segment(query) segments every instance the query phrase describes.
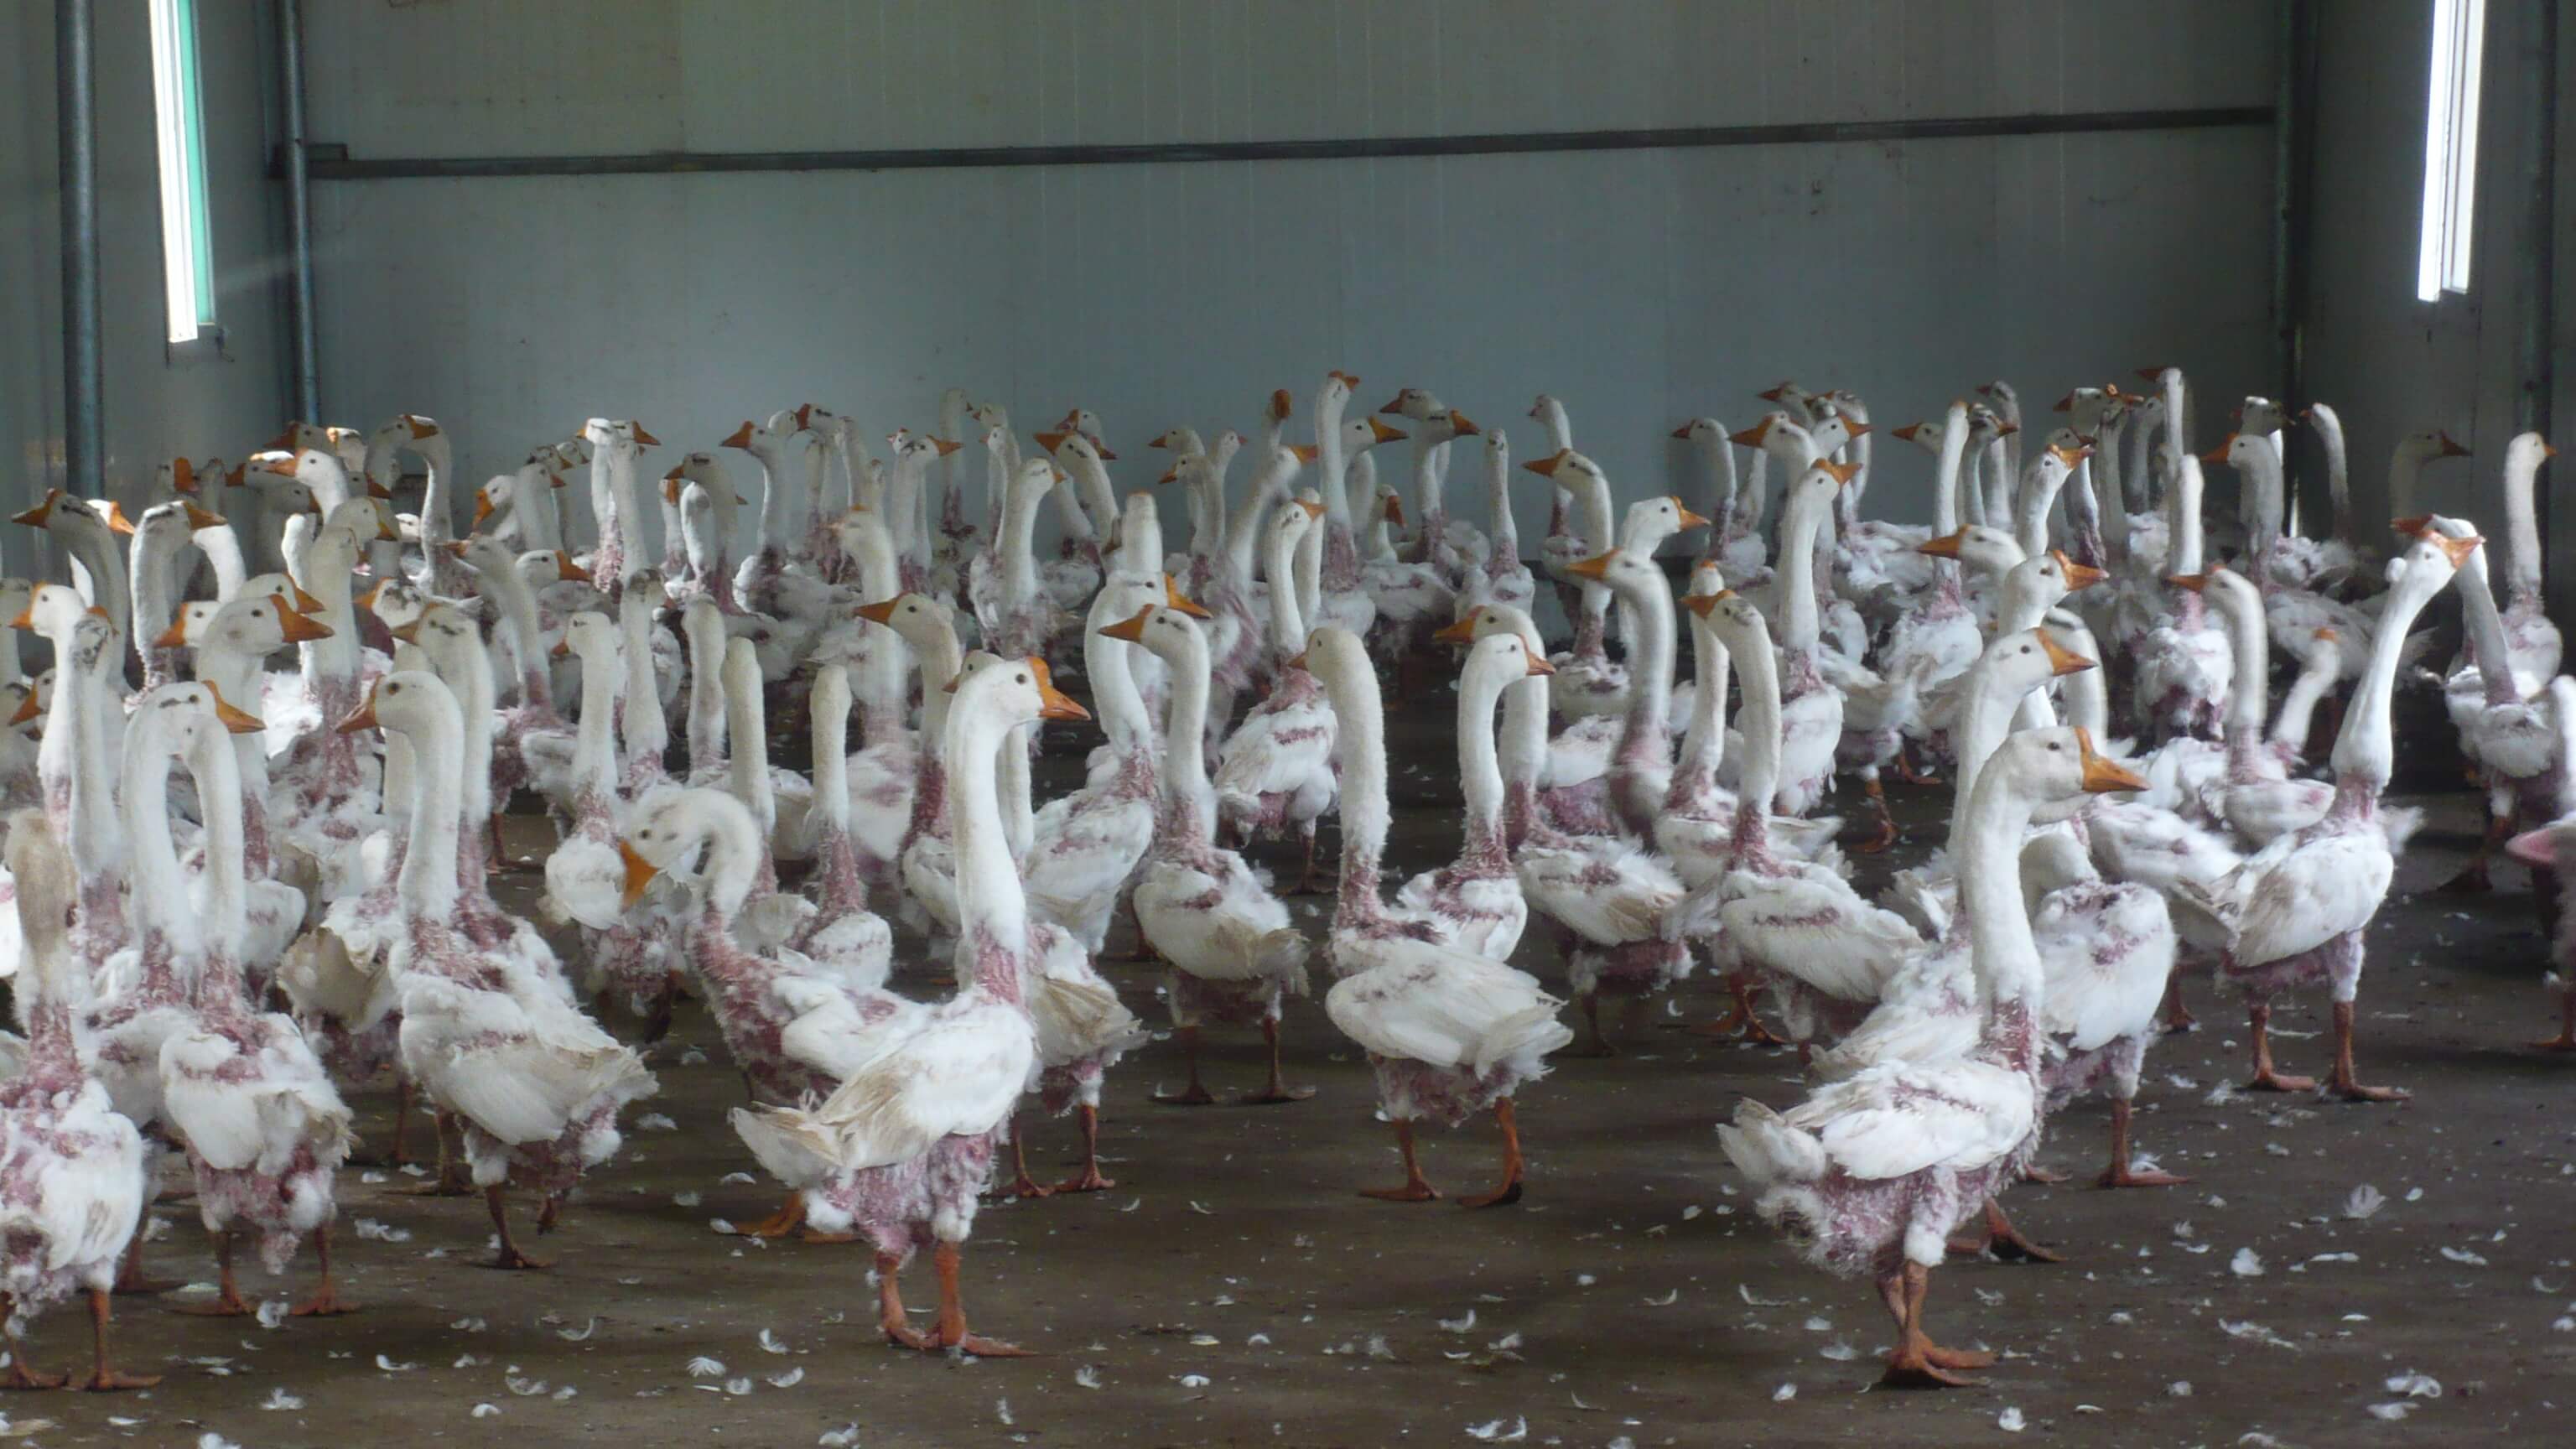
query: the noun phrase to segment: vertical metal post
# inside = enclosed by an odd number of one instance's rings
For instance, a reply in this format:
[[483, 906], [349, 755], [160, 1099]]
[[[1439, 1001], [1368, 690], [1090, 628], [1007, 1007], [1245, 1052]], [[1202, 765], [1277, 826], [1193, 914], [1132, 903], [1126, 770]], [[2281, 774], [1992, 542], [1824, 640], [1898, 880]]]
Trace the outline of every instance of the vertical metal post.
[[96, 497], [103, 491], [104, 447], [94, 53], [94, 16], [91, 0], [56, 0], [56, 22], [65, 443], [63, 486], [78, 496]]
[[2554, 380], [2554, 275], [2557, 47], [2557, 0], [2524, 0], [2519, 8], [2523, 25], [2510, 52], [2522, 58], [2527, 74], [2519, 132], [2527, 138], [2523, 184], [2523, 215], [2517, 247], [2519, 299], [2517, 430], [2548, 431], [2551, 420]]
[[291, 256], [291, 296], [290, 311], [295, 412], [299, 421], [320, 422], [322, 417], [318, 386], [318, 356], [303, 53], [300, 0], [277, 0], [283, 128], [282, 160], [286, 183]]
[[[2304, 330], [2307, 317], [2313, 189], [2314, 116], [2316, 89], [2316, 33], [2313, 0], [2276, 0], [2276, 64], [2274, 110], [2274, 188], [2271, 303], [2276, 336], [2278, 402], [2292, 411], [2308, 403], [2305, 388]], [[2325, 518], [2326, 500], [2315, 496], [2316, 482], [2302, 470], [2292, 471], [2293, 519]]]

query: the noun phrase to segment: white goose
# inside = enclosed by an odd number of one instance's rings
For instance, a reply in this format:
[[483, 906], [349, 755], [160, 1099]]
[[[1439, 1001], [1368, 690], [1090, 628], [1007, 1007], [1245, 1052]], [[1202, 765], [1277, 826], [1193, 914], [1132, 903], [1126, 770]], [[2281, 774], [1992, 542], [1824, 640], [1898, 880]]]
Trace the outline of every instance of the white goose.
[[1317, 670], [1341, 723], [1345, 789], [1341, 879], [1329, 950], [1340, 978], [1326, 997], [1326, 1010], [1336, 1026], [1367, 1050], [1378, 1081], [1381, 1110], [1395, 1123], [1408, 1178], [1402, 1186], [1365, 1194], [1393, 1201], [1425, 1201], [1437, 1197], [1415, 1161], [1412, 1124], [1423, 1117], [1452, 1127], [1490, 1106], [1506, 1139], [1502, 1180], [1493, 1192], [1462, 1200], [1463, 1207], [1516, 1203], [1522, 1194], [1524, 1173], [1513, 1103], [1519, 1087], [1545, 1074], [1547, 1055], [1568, 1044], [1573, 1034], [1556, 1019], [1562, 1004], [1521, 971], [1430, 941], [1428, 929], [1387, 913], [1377, 877], [1388, 823], [1384, 726], [1376, 681], [1362, 644], [1347, 631], [1329, 627], [1314, 632], [1301, 659]]

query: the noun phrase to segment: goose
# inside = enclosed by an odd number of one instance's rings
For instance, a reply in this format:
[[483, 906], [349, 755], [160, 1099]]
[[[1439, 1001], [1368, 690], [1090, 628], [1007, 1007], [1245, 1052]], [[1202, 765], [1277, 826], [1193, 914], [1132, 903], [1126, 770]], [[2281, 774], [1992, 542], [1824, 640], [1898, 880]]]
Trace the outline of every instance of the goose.
[[145, 688], [168, 683], [177, 677], [176, 649], [158, 643], [162, 620], [176, 617], [177, 561], [196, 530], [225, 526], [225, 520], [183, 499], [146, 508], [134, 528], [130, 551], [129, 593], [135, 613], [144, 623], [132, 639], [142, 664]]
[[1031, 908], [1040, 918], [1065, 928], [1088, 957], [1103, 950], [1112, 914], [1153, 837], [1156, 793], [1154, 723], [1130, 667], [1131, 643], [1105, 631], [1150, 602], [1171, 600], [1171, 606], [1196, 618], [1207, 612], [1175, 594], [1165, 576], [1147, 581], [1120, 572], [1091, 602], [1084, 639], [1085, 678], [1090, 682], [1110, 753], [1111, 769], [1098, 781], [1050, 803], [1036, 816], [1034, 841], [1023, 872]]
[[121, 640], [133, 638], [129, 569], [119, 554], [116, 536], [133, 532], [120, 511], [113, 513], [113, 524], [60, 489], [54, 487], [33, 507], [12, 516], [14, 522], [43, 530], [54, 536], [72, 564], [75, 586], [81, 590], [88, 605], [102, 609]]
[[1205, 632], [1189, 613], [1164, 603], [1150, 603], [1102, 632], [1153, 651], [1172, 671], [1173, 696], [1166, 722], [1153, 841], [1136, 875], [1133, 899], [1141, 940], [1168, 964], [1166, 999], [1187, 1060], [1188, 1082], [1179, 1093], [1158, 1094], [1155, 1100], [1172, 1105], [1206, 1105], [1215, 1102], [1199, 1077], [1199, 1043], [1204, 1024], [1260, 1023], [1269, 1053], [1269, 1076], [1263, 1090], [1237, 1099], [1248, 1104], [1277, 1104], [1307, 1099], [1314, 1089], [1283, 1085], [1279, 1059], [1279, 1027], [1283, 998], [1306, 993], [1309, 941], [1292, 928], [1286, 908], [1237, 853], [1215, 847], [1216, 800], [1203, 763], [1211, 665]]
[[[630, 909], [642, 901], [661, 876], [693, 858], [700, 861], [688, 904], [681, 950], [707, 995], [709, 1009], [755, 1103], [783, 1106], [818, 1100], [865, 1066], [873, 1052], [918, 1027], [930, 1009], [883, 990], [883, 962], [868, 983], [790, 950], [765, 951], [744, 940], [736, 924], [756, 891], [766, 849], [757, 819], [743, 803], [723, 790], [694, 787], [663, 792], [634, 809], [614, 849], [622, 864], [621, 901]], [[795, 1191], [772, 1218], [736, 1229], [744, 1236], [775, 1238], [805, 1225], [805, 1195]]]
[[1676, 428], [1670, 436], [1687, 443], [1708, 478], [1706, 514], [1717, 522], [1718, 532], [1708, 553], [1727, 577], [1749, 582], [1768, 572], [1768, 547], [1758, 532], [1739, 531], [1740, 488], [1736, 461], [1730, 445], [1731, 431], [1717, 419], [1699, 416]]
[[[2557, 1053], [2576, 1052], [2576, 914], [2561, 911], [2552, 930], [2552, 969], [2544, 980], [2560, 997], [2560, 1028], [2556, 1036], [2530, 1044], [2534, 1050]], [[2563, 810], [2550, 824], [2522, 833], [2507, 842], [2507, 851], [2526, 865], [2555, 872], [2561, 881], [2576, 873], [2576, 813]], [[2576, 758], [2576, 681], [2576, 679], [2558, 675], [2552, 679], [2548, 690], [2561, 735], [2561, 750], [2570, 758]]]
[[1298, 499], [1278, 508], [1266, 555], [1270, 580], [1269, 632], [1274, 654], [1283, 661], [1268, 697], [1248, 713], [1221, 749], [1214, 785], [1221, 818], [1244, 839], [1294, 830], [1302, 841], [1304, 866], [1295, 894], [1310, 893], [1320, 887], [1314, 859], [1315, 824], [1339, 793], [1335, 773], [1338, 718], [1312, 675], [1286, 661], [1301, 651], [1303, 616], [1294, 582], [1296, 553], [1311, 529], [1322, 526], [1325, 509]]
[[1045, 588], [1061, 612], [1069, 616], [1079, 613], [1103, 579], [1101, 526], [1116, 518], [1114, 496], [1098, 446], [1072, 429], [1061, 429], [1034, 434], [1043, 451], [1058, 462], [1064, 484], [1054, 492], [1059, 524], [1058, 556], [1040, 569]]
[[1770, 794], [1772, 808], [1786, 815], [1809, 814], [1830, 784], [1843, 729], [1844, 695], [1821, 676], [1822, 633], [1814, 585], [1815, 543], [1829, 515], [1834, 494], [1854, 476], [1847, 466], [1819, 461], [1797, 474], [1783, 502], [1776, 597], [1780, 620], [1778, 672], [1780, 682], [1782, 739], [1777, 748], [1778, 779]]
[[1064, 613], [1053, 592], [1043, 581], [1033, 548], [1037, 511], [1047, 494], [1062, 482], [1062, 472], [1045, 457], [1027, 459], [1009, 478], [995, 548], [978, 555], [970, 566], [969, 595], [985, 646], [1014, 657], [1041, 652], [1065, 625]]
[[363, 704], [339, 726], [352, 732], [380, 727], [406, 734], [423, 765], [397, 890], [403, 929], [388, 952], [400, 1002], [399, 1056], [404, 1073], [439, 1108], [462, 1122], [464, 1151], [475, 1187], [482, 1189], [498, 1240], [494, 1267], [538, 1270], [546, 1265], [518, 1248], [510, 1232], [504, 1196], [512, 1183], [543, 1195], [542, 1228], [586, 1170], [612, 1157], [620, 1142], [614, 1119], [622, 1106], [655, 1091], [655, 1081], [632, 1050], [621, 1046], [572, 1008], [554, 983], [533, 978], [518, 958], [483, 948], [457, 927], [464, 731], [455, 696], [437, 675], [397, 670], [378, 681]]
[[[1771, 845], [1768, 813], [1754, 806], [1775, 796], [1781, 765], [1780, 665], [1771, 648], [1768, 625], [1748, 600], [1729, 591], [1701, 609], [1736, 665], [1743, 696], [1738, 715], [1744, 745], [1733, 855], [1724, 873], [1680, 899], [1665, 915], [1664, 933], [1675, 941], [1710, 940], [1722, 929], [1727, 947], [1746, 968], [1780, 991], [1790, 1038], [1806, 1053], [1829, 1013], [1854, 1023], [1920, 939], [1901, 916], [1866, 902], [1832, 866], [1786, 858]], [[1794, 566], [1799, 553], [1784, 553], [1784, 568]]]
[[[963, 927], [957, 951], [958, 994], [935, 1008], [815, 1107], [736, 1109], [733, 1125], [766, 1168], [805, 1193], [807, 1218], [824, 1232], [854, 1232], [875, 1248], [882, 1330], [893, 1343], [918, 1349], [950, 1349], [972, 1356], [1013, 1356], [1021, 1349], [971, 1333], [958, 1289], [963, 1246], [972, 1229], [978, 1190], [990, 1174], [995, 1142], [1039, 1062], [1035, 1029], [1023, 998], [1025, 972], [1037, 948], [1008, 844], [993, 770], [960, 769], [948, 789]], [[958, 762], [994, 759], [1017, 728], [1043, 719], [1083, 720], [1088, 714], [1054, 688], [1042, 661], [1030, 656], [965, 675], [950, 708], [946, 753]], [[937, 1326], [927, 1335], [910, 1327], [898, 1290], [901, 1268], [924, 1245], [932, 1245], [942, 1294]]]
[[1501, 1183], [1491, 1192], [1461, 1200], [1464, 1207], [1517, 1203], [1525, 1186], [1514, 1102], [1519, 1088], [1546, 1074], [1546, 1057], [1571, 1042], [1572, 1032], [1556, 1019], [1563, 1005], [1520, 971], [1431, 940], [1428, 929], [1388, 913], [1377, 881], [1388, 821], [1384, 724], [1377, 683], [1360, 640], [1346, 630], [1328, 626], [1312, 632], [1296, 667], [1313, 665], [1340, 721], [1344, 774], [1343, 849], [1337, 905], [1327, 948], [1339, 978], [1326, 996], [1327, 1016], [1368, 1053], [1376, 1077], [1381, 1111], [1394, 1122], [1408, 1179], [1399, 1188], [1366, 1190], [1375, 1199], [1415, 1202], [1437, 1198], [1414, 1156], [1413, 1123], [1424, 1118], [1451, 1127], [1491, 1107], [1505, 1138]]
[[659, 446], [659, 440], [635, 420], [587, 419], [578, 437], [590, 448], [590, 491], [597, 545], [585, 563], [593, 577], [621, 591], [651, 560], [645, 555], [639, 526], [642, 516], [636, 489], [636, 472], [642, 448]]
[[2271, 999], [2285, 988], [2322, 983], [2330, 987], [2336, 1051], [2330, 1089], [2350, 1101], [2402, 1100], [2402, 1090], [2360, 1084], [2352, 1055], [2357, 991], [2364, 957], [2364, 933], [2385, 899], [2395, 862], [2386, 832], [2377, 821], [2378, 803], [2394, 764], [2389, 706], [2406, 630], [2428, 601], [2446, 585], [2480, 540], [2421, 536], [2396, 565], [2366, 672], [2344, 719], [2332, 756], [2336, 797], [2324, 818], [2265, 847], [2205, 892], [2186, 887], [2175, 900], [2216, 924], [2226, 941], [2221, 972], [2248, 993], [2255, 1090], [2306, 1091], [2314, 1081], [2280, 1075], [2272, 1064], [2268, 1031]]
[[1893, 1061], [1820, 1088], [1784, 1114], [1748, 1098], [1718, 1135], [1728, 1158], [1754, 1185], [1757, 1210], [1808, 1264], [1841, 1275], [1870, 1274], [1900, 1329], [1883, 1381], [1894, 1386], [1939, 1386], [1966, 1383], [1960, 1372], [1990, 1364], [1994, 1355], [1943, 1348], [1928, 1337], [1922, 1320], [1930, 1273], [1946, 1259], [1949, 1232], [2010, 1181], [2038, 1131], [2042, 968], [2022, 898], [2018, 858], [2034, 812], [2100, 791], [2138, 788], [2142, 782], [2094, 752], [2088, 735], [2071, 727], [2022, 733], [2005, 743], [1980, 777], [1967, 814], [1973, 828], [1957, 845], [1964, 906], [1975, 925], [1969, 949], [1985, 1020], [1971, 1052], [1926, 1063]]
[[1491, 605], [1502, 605], [1526, 612], [1535, 600], [1535, 579], [1519, 554], [1519, 539], [1510, 492], [1511, 460], [1509, 439], [1501, 429], [1483, 430], [1484, 485], [1492, 528], [1487, 552], [1480, 564], [1473, 561], [1460, 584], [1458, 605], [1464, 612]]
[[2411, 432], [2400, 436], [2392, 448], [2385, 493], [2391, 514], [2410, 518], [2419, 512], [2415, 502], [2423, 469], [2437, 460], [2471, 457], [2471, 451], [2451, 437], [2446, 430], [2433, 429]]
[[744, 612], [735, 592], [736, 510], [744, 504], [721, 461], [714, 453], [699, 451], [684, 455], [663, 477], [660, 494], [667, 530], [661, 570], [666, 579], [684, 582], [683, 593], [705, 592], [727, 615]]
[[826, 970], [866, 989], [882, 986], [890, 970], [893, 937], [886, 922], [868, 908], [868, 883], [860, 867], [853, 831], [846, 737], [852, 695], [846, 669], [836, 664], [817, 669], [809, 700], [813, 753], [813, 805], [805, 818], [808, 857], [815, 862], [807, 884], [815, 909], [791, 944]]
[[1413, 876], [1397, 893], [1392, 908], [1398, 916], [1431, 924], [1441, 944], [1507, 962], [1525, 929], [1530, 906], [1503, 825], [1505, 781], [1498, 754], [1495, 713], [1505, 691], [1522, 680], [1555, 672], [1533, 640], [1516, 629], [1478, 632], [1473, 618], [1442, 630], [1440, 641], [1468, 645], [1460, 675], [1456, 733], [1464, 810], [1460, 855], [1450, 864]]
[[2468, 522], [2436, 514], [2400, 522], [2420, 537], [2466, 544], [2452, 583], [2461, 596], [2470, 667], [2458, 670], [2445, 681], [2445, 703], [2460, 734], [2462, 750], [2486, 790], [2487, 831], [2478, 855], [2452, 884], [2454, 890], [2474, 892], [2488, 888], [2488, 859], [2520, 821], [2553, 816], [2570, 764], [2560, 750], [2558, 726], [2548, 697], [2521, 691], [2513, 643], [2490, 587], [2485, 548]]
[[2559, 631], [2546, 614], [2542, 588], [2542, 551], [2534, 499], [2537, 470], [2558, 451], [2535, 432], [2517, 434], [2508, 444], [2504, 477], [2504, 501], [2508, 519], [2509, 545], [2503, 624], [2516, 679], [2548, 680], [2557, 674], [2563, 653]]
[[1406, 387], [1379, 410], [1379, 414], [1406, 419], [1413, 444], [1412, 474], [1420, 515], [1418, 536], [1405, 561], [1432, 565], [1445, 583], [1456, 583], [1470, 567], [1480, 564], [1490, 549], [1487, 536], [1462, 520], [1452, 520], [1446, 507], [1445, 492], [1453, 440], [1480, 435], [1482, 430], [1464, 413], [1448, 407], [1424, 389]]
[[[1579, 609], [1568, 609], [1576, 631], [1568, 650], [1554, 661], [1559, 672], [1550, 684], [1551, 705], [1567, 719], [1620, 714], [1626, 706], [1627, 669], [1609, 660], [1606, 648], [1610, 591], [1574, 576], [1569, 582], [1579, 590]], [[1524, 469], [1547, 479], [1573, 496], [1581, 513], [1581, 531], [1552, 532], [1542, 549], [1542, 560], [1551, 574], [1565, 581], [1577, 566], [1615, 544], [1610, 485], [1604, 473], [1590, 458], [1568, 450], [1522, 464]]]
[[788, 449], [803, 439], [799, 454], [811, 453], [814, 440], [799, 424], [793, 409], [775, 412], [764, 422], [748, 418], [719, 445], [750, 453], [761, 468], [761, 489], [758, 502], [754, 551], [738, 568], [734, 581], [735, 594], [749, 608], [765, 612], [776, 612], [775, 586], [787, 563], [784, 471], [789, 460]]
[[1426, 657], [1432, 633], [1454, 618], [1457, 595], [1437, 563], [1405, 561], [1398, 556], [1388, 537], [1387, 528], [1405, 525], [1401, 500], [1391, 484], [1378, 484], [1363, 569], [1363, 584], [1374, 605], [1374, 621], [1367, 634], [1381, 657], [1395, 661], [1409, 672]]
[[621, 657], [625, 662], [625, 688], [617, 708], [617, 724], [626, 750], [622, 786], [632, 793], [665, 777], [669, 739], [666, 706], [676, 693], [676, 672], [666, 659], [677, 658], [677, 645], [668, 630], [657, 627], [656, 617], [665, 597], [663, 578], [657, 571], [645, 570], [630, 575], [615, 602]]
[[[2208, 738], [2216, 732], [2220, 709], [2235, 678], [2235, 663], [2224, 634], [2207, 619], [2200, 593], [2184, 589], [2174, 600], [2172, 610], [2158, 618], [2135, 647], [2135, 706], [2148, 723], [2164, 735]], [[2203, 478], [2200, 457], [2181, 451], [2170, 499], [2173, 544], [2165, 565], [2172, 576], [2196, 576], [2203, 571], [2201, 505]]]
[[2320, 590], [2291, 586], [2281, 581], [2283, 550], [2290, 542], [2282, 527], [2286, 494], [2281, 459], [2264, 435], [2231, 432], [2218, 448], [2202, 457], [2201, 462], [2227, 462], [2244, 477], [2252, 522], [2249, 537], [2253, 550], [2252, 575], [2263, 591], [2269, 631], [2276, 646], [2289, 652], [2312, 640], [2317, 628], [2334, 628], [2345, 646], [2345, 674], [2355, 677], [2367, 659], [2370, 636], [2378, 624], [2370, 611], [2334, 599]]
[[[234, 749], [226, 733], [250, 724], [206, 690], [177, 687], [144, 698], [143, 710], [169, 713], [179, 724], [175, 738], [194, 775], [205, 820], [205, 860], [192, 918], [179, 928], [197, 962], [189, 1026], [163, 1043], [158, 1062], [166, 1117], [186, 1148], [203, 1224], [216, 1239], [219, 1282], [216, 1299], [188, 1311], [227, 1316], [248, 1315], [232, 1274], [233, 1240], [242, 1231], [257, 1233], [263, 1265], [273, 1274], [281, 1272], [300, 1239], [312, 1239], [321, 1274], [313, 1296], [291, 1311], [297, 1316], [335, 1315], [355, 1308], [339, 1297], [332, 1276], [329, 1227], [335, 1214], [334, 1175], [351, 1150], [351, 1113], [296, 1023], [287, 1016], [254, 1012], [245, 973], [248, 883], [242, 867], [242, 792]], [[178, 900], [184, 889], [166, 818], [134, 836], [138, 893]], [[156, 768], [167, 774], [171, 758], [162, 755]]]
[[0, 1087], [0, 1136], [20, 1188], [0, 1201], [0, 1276], [7, 1288], [9, 1363], [0, 1384], [14, 1388], [60, 1388], [70, 1376], [43, 1374], [31, 1368], [17, 1327], [74, 1292], [86, 1293], [93, 1332], [94, 1368], [80, 1386], [93, 1391], [150, 1389], [160, 1378], [114, 1370], [109, 1355], [110, 1294], [139, 1231], [144, 1201], [151, 1189], [143, 1140], [132, 1121], [114, 1110], [105, 1086], [83, 1071], [74, 1023], [88, 993], [90, 973], [77, 958], [64, 924], [85, 910], [78, 868], [44, 813], [28, 809], [11, 817], [4, 847], [26, 946], [26, 968], [18, 983], [20, 1017], [28, 1032], [25, 1066]]
[[626, 655], [617, 626], [600, 613], [588, 612], [573, 617], [558, 648], [581, 663], [581, 702], [573, 756], [561, 779], [558, 808], [570, 827], [544, 863], [547, 914], [576, 922], [584, 930], [585, 957], [598, 979], [603, 1016], [610, 1000], [621, 995], [648, 1021], [647, 1041], [658, 1040], [667, 1032], [677, 985], [677, 940], [670, 919], [658, 913], [639, 918], [624, 908], [625, 864], [616, 848], [618, 817], [628, 806], [621, 788], [614, 731], [618, 701], [627, 688]]

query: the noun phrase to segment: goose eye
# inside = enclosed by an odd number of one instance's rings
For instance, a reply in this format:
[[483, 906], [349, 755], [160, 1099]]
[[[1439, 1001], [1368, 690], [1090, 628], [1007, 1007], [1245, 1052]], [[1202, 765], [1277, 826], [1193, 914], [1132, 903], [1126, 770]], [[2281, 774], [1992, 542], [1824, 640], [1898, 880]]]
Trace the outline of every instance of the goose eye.
[[1028, 681], [1028, 676], [1024, 673], [1015, 676], [1015, 683], [1026, 684]]
[[397, 684], [386, 685], [386, 693], [391, 694], [399, 693], [404, 686]]

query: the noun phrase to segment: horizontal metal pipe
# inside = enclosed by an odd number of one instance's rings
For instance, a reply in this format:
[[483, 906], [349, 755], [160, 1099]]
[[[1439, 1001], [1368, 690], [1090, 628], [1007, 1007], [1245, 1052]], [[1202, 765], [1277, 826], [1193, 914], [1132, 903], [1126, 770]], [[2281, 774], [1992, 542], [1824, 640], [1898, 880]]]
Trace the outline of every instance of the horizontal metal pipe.
[[665, 152], [593, 155], [359, 158], [318, 142], [308, 149], [309, 176], [316, 181], [808, 171], [863, 171], [1367, 159], [2019, 137], [2270, 125], [2276, 113], [2269, 105], [1733, 126], [1258, 141], [753, 152]]

